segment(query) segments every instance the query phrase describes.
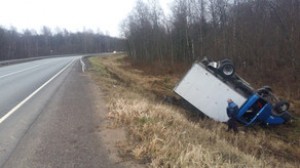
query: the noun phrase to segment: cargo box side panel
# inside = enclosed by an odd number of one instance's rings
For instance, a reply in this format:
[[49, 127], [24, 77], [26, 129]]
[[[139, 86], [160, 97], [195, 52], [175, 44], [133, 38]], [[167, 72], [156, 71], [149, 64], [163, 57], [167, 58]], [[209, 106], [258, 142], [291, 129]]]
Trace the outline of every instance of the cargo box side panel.
[[199, 64], [195, 63], [193, 66], [182, 80], [177, 86], [174, 90], [175, 92], [194, 106], [202, 112], [211, 118], [218, 121], [224, 122], [228, 120], [228, 117], [226, 112], [227, 104], [227, 99], [230, 98], [240, 107], [246, 100], [243, 96], [238, 93], [225, 84]]

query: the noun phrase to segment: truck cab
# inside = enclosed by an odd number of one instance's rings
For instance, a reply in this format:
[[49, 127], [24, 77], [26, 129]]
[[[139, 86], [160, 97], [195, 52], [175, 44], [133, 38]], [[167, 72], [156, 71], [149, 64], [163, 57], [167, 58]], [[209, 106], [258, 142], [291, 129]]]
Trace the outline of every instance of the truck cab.
[[285, 111], [285, 113], [280, 116], [275, 114], [274, 109], [271, 103], [268, 102], [257, 94], [253, 94], [253, 95], [249, 97], [245, 103], [240, 107], [238, 112], [236, 115], [236, 119], [240, 122], [246, 126], [249, 126], [258, 123], [260, 123], [268, 125], [275, 125], [282, 124], [288, 121], [289, 119], [289, 115], [287, 111]]

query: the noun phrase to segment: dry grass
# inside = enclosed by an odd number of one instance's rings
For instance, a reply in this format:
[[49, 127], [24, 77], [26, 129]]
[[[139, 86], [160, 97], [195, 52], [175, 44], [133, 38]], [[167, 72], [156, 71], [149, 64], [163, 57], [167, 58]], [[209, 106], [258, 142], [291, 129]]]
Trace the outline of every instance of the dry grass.
[[173, 105], [162, 102], [163, 95], [173, 96], [172, 88], [178, 79], [175, 75], [157, 76], [148, 75], [139, 70], [133, 68], [124, 61], [124, 56], [115, 56], [113, 57], [94, 57], [90, 59], [92, 65], [91, 72], [96, 82], [106, 91], [107, 95], [108, 106], [110, 111], [108, 118], [112, 120], [115, 127], [125, 127], [128, 131], [128, 140], [125, 145], [121, 146], [123, 152], [130, 155], [151, 167], [260, 167], [299, 167], [300, 153], [300, 143], [299, 138], [289, 143], [284, 141], [271, 131], [258, 128], [248, 129], [235, 135], [236, 134], [225, 132], [226, 125], [207, 119], [202, 119], [197, 122], [192, 122], [185, 114], [190, 113], [183, 109]]

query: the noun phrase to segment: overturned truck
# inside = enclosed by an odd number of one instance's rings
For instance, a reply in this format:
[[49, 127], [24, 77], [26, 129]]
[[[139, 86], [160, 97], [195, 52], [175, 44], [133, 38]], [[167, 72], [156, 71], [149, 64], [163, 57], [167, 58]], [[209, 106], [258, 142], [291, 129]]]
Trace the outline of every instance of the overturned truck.
[[177, 94], [207, 116], [215, 120], [222, 122], [226, 122], [228, 118], [226, 111], [227, 105], [227, 101], [230, 97], [239, 107], [239, 110], [234, 114], [237, 120], [243, 125], [248, 126], [256, 124], [273, 125], [278, 125], [290, 121], [291, 117], [288, 111], [289, 109], [289, 104], [288, 102], [277, 97], [269, 86], [265, 86], [257, 90], [253, 89], [247, 82], [235, 73], [235, 68], [231, 60], [227, 59], [217, 62], [211, 61], [205, 58], [201, 61], [195, 62], [191, 68], [174, 89]]

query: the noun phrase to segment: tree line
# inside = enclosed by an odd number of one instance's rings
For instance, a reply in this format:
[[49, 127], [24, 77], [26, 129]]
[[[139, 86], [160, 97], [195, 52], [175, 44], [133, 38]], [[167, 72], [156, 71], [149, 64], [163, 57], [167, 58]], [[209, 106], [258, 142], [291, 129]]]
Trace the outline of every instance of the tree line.
[[91, 31], [72, 33], [66, 30], [60, 31], [53, 33], [49, 27], [43, 27], [41, 33], [38, 33], [34, 30], [26, 30], [22, 33], [19, 33], [15, 28], [7, 29], [0, 27], [0, 60], [5, 60], [23, 58], [42, 56], [54, 55], [65, 54], [75, 54], [94, 53], [118, 51], [123, 51], [126, 49], [125, 46], [124, 39], [116, 38], [104, 35], [100, 33], [94, 33]]
[[172, 65], [172, 63], [185, 63], [189, 64], [205, 56], [215, 59], [229, 58], [233, 60], [238, 67], [242, 67], [249, 70], [258, 75], [271, 73], [275, 70], [284, 70], [284, 74], [299, 82], [300, 64], [300, 0], [174, 0], [171, 6], [171, 12], [170, 16], [166, 17], [157, 0], [138, 0], [135, 7], [131, 13], [123, 23], [123, 31], [127, 41], [128, 51], [131, 58], [137, 62], [144, 63], [158, 63], [168, 65]]

